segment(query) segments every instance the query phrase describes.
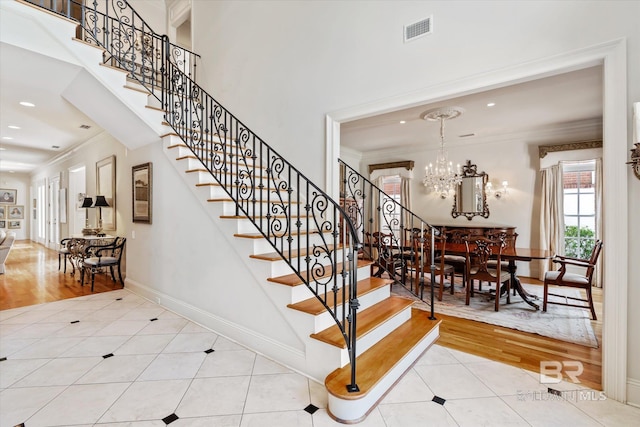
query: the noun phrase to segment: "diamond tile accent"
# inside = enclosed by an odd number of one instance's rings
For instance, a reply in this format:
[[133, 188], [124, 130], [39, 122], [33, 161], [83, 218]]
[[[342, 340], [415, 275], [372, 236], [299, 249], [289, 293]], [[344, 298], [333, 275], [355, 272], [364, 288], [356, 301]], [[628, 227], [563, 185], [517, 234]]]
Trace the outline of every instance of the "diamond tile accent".
[[312, 404], [309, 404], [308, 406], [303, 409], [310, 414], [314, 414], [319, 408]]
[[114, 355], [113, 353], [111, 353], [101, 356], [105, 359], [115, 356]]
[[443, 404], [447, 401], [446, 400], [438, 396], [434, 396], [432, 400], [432, 401], [437, 403], [441, 405], [445, 405]]
[[154, 318], [150, 319], [150, 321], [156, 321], [159, 319], [157, 318]]
[[204, 351], [206, 354], [209, 354], [215, 351], [216, 350], [210, 349], [208, 349]]
[[78, 323], [81, 321], [78, 320], [73, 321], [69, 322], [72, 324]]
[[1, 359], [0, 357], [0, 362], [8, 360], [7, 359], [7, 357], [2, 357]]
[[121, 297], [119, 298], [117, 298], [116, 301], [120, 301], [124, 299]]
[[559, 396], [563, 395], [562, 394], [562, 392], [558, 390], [552, 388], [548, 388], [548, 393], [551, 394]]
[[167, 425], [179, 419], [179, 417], [174, 413], [162, 419], [163, 422]]

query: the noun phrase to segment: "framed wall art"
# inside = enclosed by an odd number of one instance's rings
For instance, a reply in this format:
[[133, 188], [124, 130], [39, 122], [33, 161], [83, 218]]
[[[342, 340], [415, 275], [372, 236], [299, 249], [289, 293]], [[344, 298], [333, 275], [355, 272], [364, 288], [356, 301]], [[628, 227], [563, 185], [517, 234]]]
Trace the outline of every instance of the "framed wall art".
[[14, 219], [24, 219], [24, 206], [22, 205], [15, 205], [13, 206], [6, 206], [7, 212], [7, 218], [11, 220]]
[[20, 229], [21, 227], [21, 221], [15, 221], [12, 220], [8, 221], [8, 228], [11, 229]]
[[15, 189], [0, 189], [0, 204], [15, 204], [17, 200], [17, 190]]
[[132, 167], [132, 192], [133, 222], [152, 224], [152, 162], [137, 165]]
[[109, 206], [100, 208], [100, 214], [102, 221], [101, 229], [105, 230], [116, 230], [116, 184], [115, 180], [116, 172], [116, 156], [110, 156], [96, 163], [96, 196], [104, 196]]
[[4, 220], [0, 220], [0, 229], [2, 229], [6, 228], [6, 221]]
[[0, 205], [0, 219], [5, 219], [6, 217], [6, 206]]

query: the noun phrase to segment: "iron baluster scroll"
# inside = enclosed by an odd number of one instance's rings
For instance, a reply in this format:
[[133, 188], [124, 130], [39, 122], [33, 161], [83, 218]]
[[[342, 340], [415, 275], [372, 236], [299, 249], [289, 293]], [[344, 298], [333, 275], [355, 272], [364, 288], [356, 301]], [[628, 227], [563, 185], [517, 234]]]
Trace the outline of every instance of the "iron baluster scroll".
[[[431, 319], [435, 319], [433, 302], [435, 277], [435, 236], [441, 235], [441, 230], [433, 226], [408, 209], [340, 159], [340, 195], [343, 208], [351, 220], [358, 234], [358, 239], [363, 242], [363, 256], [374, 261], [379, 270], [376, 274], [386, 272], [391, 279], [406, 288], [406, 281], [417, 280], [419, 292], [414, 291], [411, 286], [407, 289], [417, 297], [423, 300], [424, 281], [424, 269], [422, 269], [419, 277], [412, 277], [411, 263], [423, 258], [423, 254], [419, 253], [412, 244], [413, 238], [421, 238], [427, 230], [431, 236], [430, 253], [431, 264], [430, 282]], [[380, 233], [384, 234], [385, 239], [380, 238]], [[400, 273], [395, 269], [399, 265]]]
[[[358, 391], [356, 379], [356, 331], [358, 303], [357, 292], [357, 256], [362, 247], [356, 228], [341, 206], [202, 89], [194, 80], [197, 55], [171, 44], [166, 35], [158, 36], [124, 0], [101, 0], [86, 6], [73, 0], [63, 0], [64, 7], [54, 11], [80, 22], [84, 40], [105, 49], [106, 60], [128, 72], [129, 76], [144, 85], [162, 104], [167, 122], [236, 204], [236, 214], [246, 216], [330, 313], [340, 330], [345, 341], [350, 360], [351, 378], [346, 386], [349, 391]], [[44, 8], [51, 2], [42, 0], [29, 1]]]

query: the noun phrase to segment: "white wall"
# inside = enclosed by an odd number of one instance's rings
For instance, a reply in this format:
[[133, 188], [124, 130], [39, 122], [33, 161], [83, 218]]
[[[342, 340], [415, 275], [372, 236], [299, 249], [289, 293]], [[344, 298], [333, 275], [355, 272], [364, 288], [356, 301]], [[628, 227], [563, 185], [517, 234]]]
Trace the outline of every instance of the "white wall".
[[[509, 68], [623, 38], [627, 41], [627, 90], [630, 119], [632, 102], [640, 99], [640, 29], [637, 23], [640, 7], [638, 2], [614, 1], [512, 2], [492, 1], [387, 1], [367, 2], [209, 1], [193, 0], [194, 50], [202, 55], [202, 85], [231, 111], [308, 176], [320, 183], [325, 182], [325, 165], [317, 159], [325, 158], [325, 115], [380, 100], [417, 92], [455, 81]], [[629, 241], [629, 303], [628, 372], [631, 386], [640, 391], [640, 334], [632, 328], [640, 322], [640, 312], [634, 308], [640, 303], [640, 265], [633, 260], [640, 259], [640, 243], [632, 236]], [[512, 222], [513, 215], [506, 216], [508, 203], [516, 203], [519, 189], [529, 189], [535, 178], [532, 169], [518, 177], [506, 164], [490, 164], [480, 155], [471, 158], [492, 176], [509, 181], [513, 189], [513, 200], [490, 205], [495, 211], [490, 220]], [[434, 14], [434, 34], [411, 43], [402, 43], [402, 26]], [[628, 235], [639, 237], [640, 183], [629, 175]], [[526, 210], [518, 215], [517, 224], [524, 242], [528, 235], [523, 231], [537, 213]], [[629, 139], [604, 142], [632, 147]], [[640, 395], [630, 396], [640, 405]], [[620, 168], [624, 168], [625, 159], [619, 159]], [[499, 169], [505, 178], [496, 176]], [[631, 135], [631, 120], [627, 132]]]

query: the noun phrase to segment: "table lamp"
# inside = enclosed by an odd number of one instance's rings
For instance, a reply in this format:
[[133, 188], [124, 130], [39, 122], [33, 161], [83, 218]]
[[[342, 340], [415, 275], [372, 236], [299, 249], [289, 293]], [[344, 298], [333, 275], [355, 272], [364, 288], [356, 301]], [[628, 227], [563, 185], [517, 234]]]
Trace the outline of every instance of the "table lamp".
[[106, 200], [105, 196], [97, 195], [96, 197], [96, 201], [94, 207], [98, 207], [99, 209], [99, 219], [98, 228], [102, 230], [102, 221], [101, 208], [104, 207], [108, 207], [110, 206]]

